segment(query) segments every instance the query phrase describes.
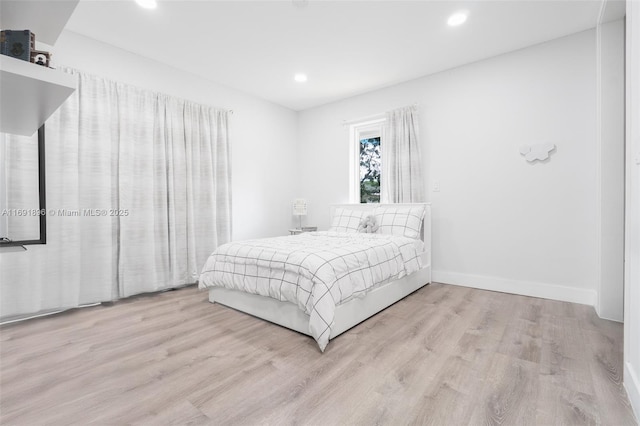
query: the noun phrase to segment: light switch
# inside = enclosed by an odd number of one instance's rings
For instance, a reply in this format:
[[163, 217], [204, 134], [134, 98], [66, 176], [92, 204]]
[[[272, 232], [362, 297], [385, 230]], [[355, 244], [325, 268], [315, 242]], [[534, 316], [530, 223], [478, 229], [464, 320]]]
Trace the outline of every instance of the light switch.
[[440, 187], [439, 180], [435, 180], [433, 184], [433, 192], [440, 192]]

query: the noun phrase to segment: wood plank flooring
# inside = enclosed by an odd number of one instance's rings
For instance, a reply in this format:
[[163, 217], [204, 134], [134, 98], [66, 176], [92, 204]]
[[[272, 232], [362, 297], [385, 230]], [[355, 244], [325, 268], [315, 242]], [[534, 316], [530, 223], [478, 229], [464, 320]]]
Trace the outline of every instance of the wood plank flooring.
[[433, 283], [331, 341], [323, 355], [311, 338], [207, 301], [207, 293], [190, 288], [148, 296], [135, 297], [107, 306], [87, 308], [0, 327], [0, 425], [130, 424], [141, 425], [309, 424], [314, 425], [358, 424], [511, 425], [636, 425], [622, 383], [622, 325], [599, 319], [591, 307]]

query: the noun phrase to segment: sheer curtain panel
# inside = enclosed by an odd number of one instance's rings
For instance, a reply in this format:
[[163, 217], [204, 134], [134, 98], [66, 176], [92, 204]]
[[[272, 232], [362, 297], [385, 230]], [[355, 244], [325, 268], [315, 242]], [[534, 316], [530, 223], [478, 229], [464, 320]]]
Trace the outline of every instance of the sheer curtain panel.
[[418, 124], [417, 107], [411, 106], [386, 112], [386, 127], [382, 158], [383, 162], [383, 174], [381, 182], [384, 202], [395, 203], [411, 203], [424, 201], [424, 189], [421, 162], [420, 148], [418, 138]]
[[[140, 89], [69, 69], [64, 69], [78, 78], [78, 90], [46, 123], [47, 220], [48, 238], [46, 246], [28, 246], [28, 251], [20, 253], [0, 253], [0, 314], [2, 318], [73, 307], [193, 283], [208, 254], [219, 245], [230, 240], [231, 230], [230, 160], [227, 111]], [[5, 150], [3, 169], [8, 183], [32, 179], [18, 166], [32, 154], [23, 137], [4, 134]], [[6, 208], [12, 208], [10, 193], [20, 187], [8, 185]]]

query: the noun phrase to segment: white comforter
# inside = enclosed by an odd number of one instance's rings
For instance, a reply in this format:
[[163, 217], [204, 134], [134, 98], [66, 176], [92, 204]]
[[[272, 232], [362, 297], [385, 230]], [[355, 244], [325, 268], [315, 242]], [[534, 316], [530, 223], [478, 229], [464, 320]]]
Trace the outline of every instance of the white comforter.
[[298, 235], [229, 243], [221, 246], [210, 255], [202, 271], [199, 282], [199, 288], [218, 286], [264, 296], [297, 304], [300, 309], [310, 316], [309, 330], [323, 352], [327, 345], [333, 324], [336, 306], [350, 298], [364, 295], [368, 289], [378, 284], [400, 278], [421, 268], [416, 240], [400, 236], [358, 233], [313, 232]]

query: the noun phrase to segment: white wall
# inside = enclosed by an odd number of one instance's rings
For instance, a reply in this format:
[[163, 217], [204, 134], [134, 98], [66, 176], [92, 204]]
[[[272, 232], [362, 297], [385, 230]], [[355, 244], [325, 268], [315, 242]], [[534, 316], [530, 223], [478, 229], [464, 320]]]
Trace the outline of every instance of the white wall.
[[53, 48], [55, 63], [76, 68], [83, 71], [151, 90], [234, 111], [230, 119], [230, 136], [232, 151], [233, 240], [280, 235], [285, 235], [292, 222], [291, 205], [295, 186], [291, 177], [295, 172], [297, 124], [297, 113], [291, 110], [143, 57], [68, 31], [64, 31]]
[[625, 298], [624, 327], [624, 383], [637, 419], [640, 419], [640, 2], [627, 0], [626, 35], [626, 161], [625, 232]]
[[597, 137], [599, 165], [599, 183], [598, 194], [600, 210], [600, 225], [598, 297], [596, 308], [599, 317], [622, 322], [623, 318], [624, 272], [624, 115], [624, 20], [620, 20], [597, 25], [597, 83], [598, 87], [597, 98], [598, 124]]
[[[563, 38], [300, 113], [299, 129], [300, 149], [300, 195], [309, 198], [309, 222], [327, 228], [329, 204], [348, 202], [348, 134], [341, 122], [415, 103], [419, 103], [422, 146], [428, 187], [438, 179], [441, 191], [428, 193], [433, 213], [433, 253], [434, 281], [485, 288], [591, 304], [596, 301], [598, 243], [597, 216], [596, 81], [596, 46], [595, 29]], [[544, 163], [528, 164], [518, 152], [521, 144], [556, 143], [557, 151]]]

